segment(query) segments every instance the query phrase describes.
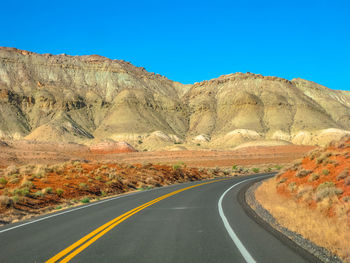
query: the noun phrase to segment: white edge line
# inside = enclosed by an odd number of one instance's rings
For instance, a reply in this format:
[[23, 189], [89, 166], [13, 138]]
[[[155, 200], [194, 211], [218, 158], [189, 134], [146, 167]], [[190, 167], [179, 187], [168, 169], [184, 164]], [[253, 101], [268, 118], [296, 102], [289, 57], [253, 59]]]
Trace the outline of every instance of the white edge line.
[[[24, 223], [11, 227], [1, 230], [0, 229], [0, 234], [17, 228], [21, 227], [38, 222], [54, 217], [62, 215], [68, 213], [76, 211], [82, 209], [100, 204], [111, 201], [121, 198], [134, 195], [137, 194], [148, 191], [153, 191], [171, 187], [176, 187], [174, 186], [182, 185], [182, 183], [178, 184], [170, 185], [162, 187], [156, 188], [155, 188], [148, 190], [125, 194], [121, 196], [118, 196], [95, 202], [87, 205], [83, 205], [76, 208], [71, 209], [58, 213], [57, 213], [47, 216], [34, 220]], [[184, 185], [192, 182], [185, 182]], [[203, 180], [204, 182], [207, 181], [211, 181], [209, 180]]]
[[[253, 178], [247, 179], [233, 185], [226, 190], [221, 196], [218, 202], [218, 206], [219, 214], [228, 233], [236, 246], [247, 263], [256, 263], [255, 259], [254, 259], [242, 243], [234, 231], [231, 227], [223, 211], [222, 204], [223, 199], [228, 192], [235, 187], [240, 184], [251, 180], [257, 179], [259, 177], [255, 177]], [[268, 176], [264, 176], [262, 177], [266, 177]]]

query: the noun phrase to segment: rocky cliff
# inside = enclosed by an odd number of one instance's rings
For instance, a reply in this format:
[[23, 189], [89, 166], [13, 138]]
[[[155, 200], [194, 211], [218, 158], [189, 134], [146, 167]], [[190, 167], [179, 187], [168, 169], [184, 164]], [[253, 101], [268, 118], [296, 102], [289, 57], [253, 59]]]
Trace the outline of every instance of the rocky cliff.
[[321, 144], [329, 138], [338, 137], [350, 130], [350, 93], [346, 91], [336, 91], [306, 80], [298, 79], [288, 80], [248, 73], [237, 73], [190, 85], [185, 85], [170, 80], [163, 76], [148, 72], [143, 68], [136, 67], [125, 61], [108, 59], [97, 55], [79, 56], [40, 54], [4, 47], [0, 51], [0, 137], [7, 139], [23, 139], [37, 140], [87, 142], [93, 139], [110, 139], [127, 141], [138, 148], [154, 149], [175, 144], [183, 143], [208, 147], [233, 147], [245, 141], [270, 139], [290, 141], [299, 144]]

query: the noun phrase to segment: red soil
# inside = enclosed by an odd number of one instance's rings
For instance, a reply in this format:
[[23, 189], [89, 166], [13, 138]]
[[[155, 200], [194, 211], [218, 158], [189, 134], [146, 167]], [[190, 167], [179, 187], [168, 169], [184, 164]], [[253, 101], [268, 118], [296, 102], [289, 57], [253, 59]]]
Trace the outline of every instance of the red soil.
[[[334, 207], [341, 203], [350, 201], [350, 183], [346, 183], [346, 179], [350, 181], [350, 175], [348, 172], [347, 176], [339, 177], [342, 172], [350, 169], [350, 140], [348, 139], [332, 145], [326, 148], [309, 153], [309, 155], [302, 159], [301, 163], [290, 168], [276, 176], [276, 182], [277, 192], [282, 195], [293, 198], [300, 202], [305, 202], [312, 208], [316, 208], [318, 200], [316, 195], [319, 189], [327, 184], [338, 189], [338, 194], [330, 197], [338, 199], [337, 202], [332, 201], [327, 211], [328, 216], [334, 216], [336, 213]], [[298, 190], [302, 188], [308, 187], [308, 191], [313, 194], [314, 198], [312, 199], [302, 199]], [[296, 176], [300, 173], [300, 171], [310, 170], [310, 173], [306, 176], [300, 177]], [[297, 190], [290, 190], [294, 183]], [[312, 180], [312, 179], [316, 173], [319, 178]]]

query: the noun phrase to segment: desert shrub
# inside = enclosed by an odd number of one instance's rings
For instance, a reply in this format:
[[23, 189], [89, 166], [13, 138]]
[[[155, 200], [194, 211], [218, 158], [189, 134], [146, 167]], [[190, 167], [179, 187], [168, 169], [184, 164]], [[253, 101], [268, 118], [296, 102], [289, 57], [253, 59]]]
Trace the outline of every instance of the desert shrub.
[[341, 171], [337, 177], [337, 180], [341, 180], [347, 178], [345, 177], [349, 176], [349, 170], [348, 169], [344, 169], [342, 172]]
[[312, 151], [311, 151], [309, 156], [311, 156], [309, 157], [313, 159], [319, 157], [320, 156], [322, 152], [321, 153], [320, 149], [316, 149]]
[[323, 175], [329, 175], [329, 170], [327, 169], [323, 169], [322, 172]]
[[319, 175], [317, 174], [311, 174], [308, 179], [309, 182], [315, 181], [319, 179]]
[[43, 190], [45, 194], [46, 193], [48, 194], [52, 193], [53, 190], [52, 187], [48, 187]]
[[299, 198], [303, 197], [305, 195], [309, 195], [310, 197], [310, 195], [313, 191], [313, 190], [312, 186], [308, 185], [305, 185], [303, 186], [298, 189], [297, 196]]
[[88, 182], [91, 183], [93, 182], [93, 179], [88, 179]]
[[102, 164], [101, 169], [108, 169], [108, 166], [107, 165], [103, 165]]
[[72, 165], [73, 163], [73, 166], [77, 167], [81, 167], [81, 162], [79, 161], [73, 161]]
[[45, 173], [53, 173], [54, 171], [54, 169], [50, 167], [45, 167], [47, 168], [44, 168]]
[[7, 184], [7, 180], [3, 177], [1, 177], [0, 180], [0, 184], [5, 185]]
[[281, 170], [282, 168], [283, 167], [279, 165], [275, 165], [274, 168], [277, 170]]
[[301, 169], [303, 170], [298, 171], [295, 176], [299, 178], [301, 178], [305, 177], [313, 172], [311, 170], [307, 170]]
[[174, 164], [173, 167], [174, 170], [177, 170], [181, 168], [181, 165], [177, 164]]
[[263, 171], [268, 173], [272, 171], [272, 169], [273, 168], [269, 167], [265, 169], [265, 170]]
[[225, 176], [228, 176], [230, 173], [230, 171], [226, 169], [223, 171], [223, 172]]
[[288, 187], [291, 192], [294, 192], [297, 188], [297, 186], [295, 182], [293, 182], [289, 184]]
[[32, 175], [34, 178], [35, 178], [39, 179], [43, 177], [44, 175], [44, 173], [43, 172], [39, 172]]
[[13, 202], [14, 203], [18, 203], [20, 201], [20, 197], [18, 196], [12, 196], [11, 198]]
[[84, 198], [80, 200], [82, 201], [80, 202], [85, 203], [89, 203], [90, 201], [91, 200], [87, 197]]
[[18, 188], [13, 190], [13, 194], [17, 196], [30, 196], [30, 189], [28, 187], [24, 187], [22, 188]]
[[106, 196], [108, 194], [103, 190], [101, 190], [100, 193], [102, 197]]
[[59, 188], [57, 190], [56, 188], [56, 193], [59, 197], [60, 196], [64, 193], [64, 190]]
[[[339, 188], [334, 187], [334, 184], [327, 184], [320, 188], [320, 187], [317, 188], [316, 197], [316, 201], [322, 201], [324, 198], [342, 194], [343, 192], [343, 190]], [[325, 182], [328, 183], [330, 182]]]
[[0, 195], [0, 207], [7, 208], [11, 207], [13, 204], [13, 200], [9, 197], [4, 195]]
[[329, 157], [332, 156], [332, 153], [327, 152], [329, 153], [325, 153], [321, 155], [321, 156], [316, 159], [316, 163], [319, 164], [320, 164], [326, 161], [326, 159], [327, 161]]
[[83, 190], [86, 190], [90, 187], [85, 183], [80, 183], [79, 186], [79, 188]]
[[325, 183], [321, 183], [317, 188], [317, 192], [318, 191], [324, 188], [335, 187], [335, 184], [332, 182], [323, 182]]
[[102, 176], [98, 176], [97, 175], [96, 180], [101, 181], [102, 181]]
[[350, 196], [345, 196], [341, 199], [345, 202], [350, 202]]
[[233, 165], [232, 168], [232, 170], [236, 170], [238, 167], [238, 165]]
[[260, 169], [258, 168], [252, 168], [252, 171], [255, 173], [259, 173]]
[[62, 209], [62, 206], [59, 206], [55, 207], [56, 210], [58, 210]]
[[35, 192], [34, 195], [34, 196], [38, 198], [39, 197], [45, 196], [44, 195], [44, 193], [40, 190], [39, 190]]
[[283, 183], [287, 181], [287, 179], [288, 178], [284, 177], [277, 183], [279, 184]]
[[21, 180], [18, 178], [14, 178], [10, 180], [9, 183], [12, 184], [16, 184]]
[[22, 187], [26, 187], [30, 189], [33, 188], [34, 184], [30, 181], [26, 180], [24, 180], [21, 184]]
[[19, 167], [18, 169], [15, 165], [11, 165], [7, 167], [5, 171], [6, 175], [18, 174], [19, 172]]

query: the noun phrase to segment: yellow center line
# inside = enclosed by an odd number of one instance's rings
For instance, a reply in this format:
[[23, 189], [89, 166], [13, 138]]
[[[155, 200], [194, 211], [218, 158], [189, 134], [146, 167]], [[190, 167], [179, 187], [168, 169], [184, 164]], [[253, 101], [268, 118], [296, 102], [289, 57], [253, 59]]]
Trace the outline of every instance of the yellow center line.
[[[150, 201], [131, 210], [111, 220], [80, 239], [48, 260], [47, 259], [46, 263], [51, 263], [56, 262], [63, 257], [67, 256], [59, 262], [67, 262], [93, 243], [108, 232], [125, 220], [135, 214], [149, 206], [150, 206], [164, 199], [186, 190], [192, 189], [192, 188], [224, 180], [227, 179], [219, 179], [221, 180], [216, 180], [199, 184], [174, 191]], [[69, 254], [73, 249], [77, 249], [70, 254]]]

